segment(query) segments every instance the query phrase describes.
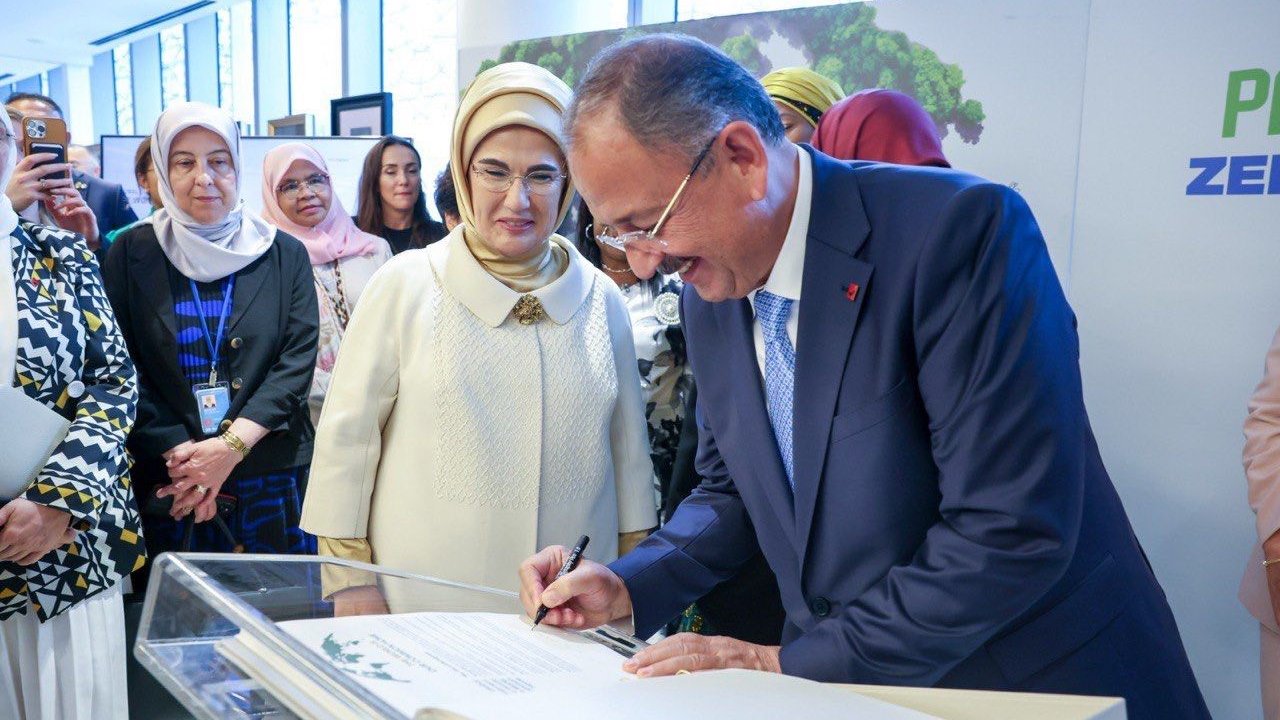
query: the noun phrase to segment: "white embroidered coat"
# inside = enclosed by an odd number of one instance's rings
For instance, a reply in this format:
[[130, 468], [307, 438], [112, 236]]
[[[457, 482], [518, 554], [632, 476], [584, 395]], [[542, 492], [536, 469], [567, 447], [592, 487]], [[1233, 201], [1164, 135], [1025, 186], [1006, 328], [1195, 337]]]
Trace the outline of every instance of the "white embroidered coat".
[[336, 538], [368, 538], [375, 563], [445, 579], [511, 590], [518, 589], [517, 565], [546, 544], [572, 545], [581, 533], [591, 535], [587, 557], [607, 563], [617, 555], [617, 534], [656, 526], [655, 496], [644, 413], [628, 314], [619, 290], [568, 243], [556, 241], [571, 257], [563, 276], [531, 294], [539, 297], [549, 317], [529, 326], [519, 324], [510, 312], [521, 296], [492, 277], [473, 259], [459, 230], [429, 248], [399, 254], [371, 279], [347, 330], [321, 418], [301, 526], [311, 534]]

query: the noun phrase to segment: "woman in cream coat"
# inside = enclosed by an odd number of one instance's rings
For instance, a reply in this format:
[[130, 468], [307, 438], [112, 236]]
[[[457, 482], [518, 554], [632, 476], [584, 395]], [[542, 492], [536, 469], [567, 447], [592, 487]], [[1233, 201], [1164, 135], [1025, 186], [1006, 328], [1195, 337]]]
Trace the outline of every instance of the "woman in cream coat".
[[1276, 334], [1266, 358], [1264, 375], [1249, 402], [1249, 414], [1244, 425], [1245, 443], [1243, 455], [1250, 504], [1255, 513], [1258, 538], [1248, 562], [1238, 597], [1260, 624], [1261, 646], [1261, 679], [1264, 715], [1267, 720], [1280, 720], [1280, 562], [1272, 562], [1280, 558], [1280, 333]]
[[[519, 562], [548, 543], [572, 544], [580, 534], [589, 534], [591, 558], [610, 561], [656, 525], [655, 495], [644, 414], [627, 309], [617, 288], [553, 230], [563, 221], [574, 195], [565, 160], [561, 118], [571, 90], [546, 70], [525, 63], [507, 63], [478, 75], [462, 99], [453, 130], [451, 165], [463, 223], [440, 243], [396, 256], [371, 281], [349, 326], [322, 415], [302, 525], [319, 537], [320, 552], [467, 583], [517, 590]], [[339, 614], [375, 608], [382, 600], [366, 578], [346, 576], [337, 587], [329, 576]]]

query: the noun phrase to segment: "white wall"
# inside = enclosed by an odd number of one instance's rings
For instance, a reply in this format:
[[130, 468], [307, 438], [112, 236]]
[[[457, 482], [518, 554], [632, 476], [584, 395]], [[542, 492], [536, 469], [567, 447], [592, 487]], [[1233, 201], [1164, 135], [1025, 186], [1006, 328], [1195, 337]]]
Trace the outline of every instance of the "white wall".
[[1205, 3], [1189, 0], [1132, 0], [1092, 3], [1070, 298], [1079, 316], [1086, 400], [1104, 459], [1172, 605], [1197, 676], [1215, 718], [1259, 718], [1257, 627], [1236, 599], [1237, 586], [1255, 535], [1241, 466], [1242, 426], [1248, 397], [1261, 375], [1264, 354], [1280, 320], [1280, 195], [1186, 196], [1186, 186], [1198, 172], [1188, 168], [1190, 157], [1277, 153], [1280, 136], [1266, 136], [1266, 110], [1241, 117], [1237, 137], [1221, 137], [1229, 71], [1263, 67], [1274, 77], [1280, 67], [1274, 31], [1280, 27], [1280, 3], [1251, 0]]
[[467, 50], [481, 49], [486, 50], [519, 40], [618, 28], [627, 26], [628, 8], [627, 0], [484, 0], [480, 2], [458, 2], [458, 29], [459, 67], [475, 67], [482, 58], [475, 59]]
[[624, 27], [627, 21], [627, 0], [485, 0], [485, 2], [458, 2], [458, 45], [463, 48], [499, 45], [518, 40]]

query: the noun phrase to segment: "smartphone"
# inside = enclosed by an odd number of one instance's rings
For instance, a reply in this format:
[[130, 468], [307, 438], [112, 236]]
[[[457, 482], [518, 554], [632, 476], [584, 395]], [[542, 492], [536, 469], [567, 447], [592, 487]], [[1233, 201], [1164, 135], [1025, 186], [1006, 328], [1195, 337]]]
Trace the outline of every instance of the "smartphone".
[[[56, 156], [52, 163], [66, 163], [67, 147], [69, 138], [65, 122], [59, 118], [29, 116], [21, 120], [23, 135], [23, 151], [25, 155], [40, 153], [50, 153]], [[69, 177], [69, 171], [45, 176], [52, 179], [65, 179]]]

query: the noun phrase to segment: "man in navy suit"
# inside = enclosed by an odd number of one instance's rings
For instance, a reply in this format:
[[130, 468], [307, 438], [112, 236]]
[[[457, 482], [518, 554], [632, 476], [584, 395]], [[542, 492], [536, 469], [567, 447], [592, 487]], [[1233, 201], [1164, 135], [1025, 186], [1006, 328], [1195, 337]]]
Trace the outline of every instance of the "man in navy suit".
[[677, 265], [687, 286], [682, 305], [689, 355], [699, 387], [700, 472], [706, 479], [660, 531], [608, 567], [590, 562], [554, 581], [564, 548], [547, 548], [521, 566], [523, 604], [531, 612], [545, 602], [551, 624], [578, 628], [632, 616], [638, 635], [646, 636], [762, 550], [777, 578], [787, 617], [780, 648], [681, 633], [638, 654], [625, 667], [644, 676], [723, 667], [751, 667], [826, 681], [1124, 696], [1131, 718], [1208, 718], [1172, 615], [1105, 470], [1083, 405], [1075, 324], [1034, 219], [1019, 194], [1007, 188], [950, 170], [841, 162], [788, 142], [761, 86], [723, 53], [691, 37], [651, 35], [609, 48], [592, 63], [569, 112], [571, 172], [606, 241], [624, 245], [639, 276]]

